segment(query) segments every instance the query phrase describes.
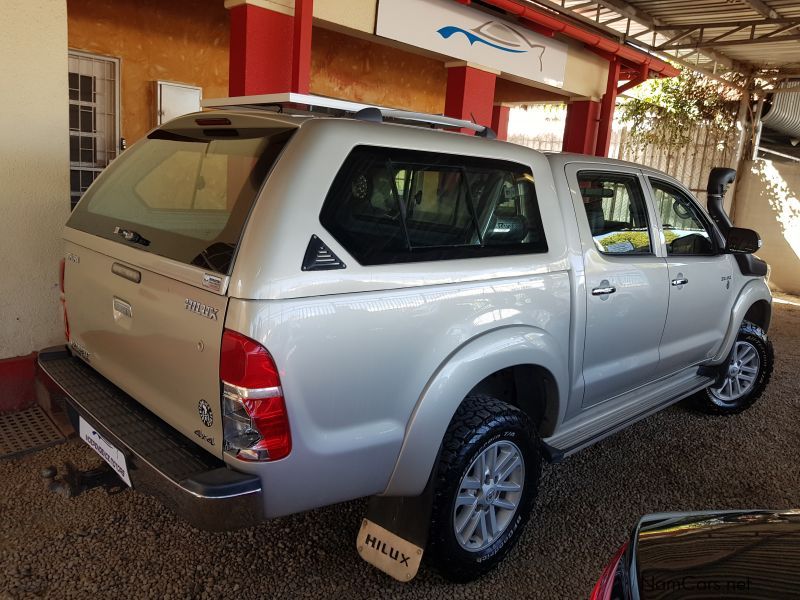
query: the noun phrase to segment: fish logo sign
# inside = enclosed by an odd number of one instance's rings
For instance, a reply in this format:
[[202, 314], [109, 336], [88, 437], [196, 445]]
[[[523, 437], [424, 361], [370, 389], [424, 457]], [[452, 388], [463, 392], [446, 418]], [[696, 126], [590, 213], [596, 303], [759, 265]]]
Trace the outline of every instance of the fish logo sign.
[[543, 45], [534, 43], [524, 33], [513, 27], [497, 21], [487, 21], [481, 25], [469, 30], [456, 26], [445, 26], [436, 31], [443, 39], [448, 39], [457, 34], [462, 34], [469, 42], [471, 47], [477, 43], [485, 45], [500, 51], [515, 54], [523, 54], [531, 52], [538, 55], [539, 67], [541, 71], [543, 67], [543, 56], [546, 49]]

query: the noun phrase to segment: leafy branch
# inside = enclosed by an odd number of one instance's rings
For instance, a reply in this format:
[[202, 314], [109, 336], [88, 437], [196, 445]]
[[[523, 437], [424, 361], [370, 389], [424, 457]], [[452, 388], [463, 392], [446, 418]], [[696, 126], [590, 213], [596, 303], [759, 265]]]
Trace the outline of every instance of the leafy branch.
[[617, 108], [620, 119], [630, 125], [629, 141], [636, 146], [650, 145], [661, 148], [673, 149], [687, 145], [691, 141], [693, 132], [697, 126], [703, 125], [723, 137], [735, 124], [741, 93], [685, 68], [678, 77], [650, 80], [639, 88], [634, 97], [626, 99]]

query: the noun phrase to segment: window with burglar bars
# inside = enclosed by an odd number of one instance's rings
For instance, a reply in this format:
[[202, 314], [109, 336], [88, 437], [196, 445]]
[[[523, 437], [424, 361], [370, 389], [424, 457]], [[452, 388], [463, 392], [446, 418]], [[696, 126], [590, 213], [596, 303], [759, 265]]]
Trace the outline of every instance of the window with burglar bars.
[[118, 141], [119, 61], [113, 58], [107, 58], [70, 50], [68, 58], [70, 162], [70, 201], [72, 209], [99, 173], [117, 156]]

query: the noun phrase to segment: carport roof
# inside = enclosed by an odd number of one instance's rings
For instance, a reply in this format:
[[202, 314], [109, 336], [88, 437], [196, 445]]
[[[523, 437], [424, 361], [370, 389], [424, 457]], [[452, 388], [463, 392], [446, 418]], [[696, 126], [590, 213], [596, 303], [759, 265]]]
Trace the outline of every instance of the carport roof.
[[519, 0], [519, 4], [543, 7], [597, 28], [625, 43], [716, 77], [731, 71], [759, 77], [776, 85], [783, 79], [800, 76], [800, 1], [792, 0]]

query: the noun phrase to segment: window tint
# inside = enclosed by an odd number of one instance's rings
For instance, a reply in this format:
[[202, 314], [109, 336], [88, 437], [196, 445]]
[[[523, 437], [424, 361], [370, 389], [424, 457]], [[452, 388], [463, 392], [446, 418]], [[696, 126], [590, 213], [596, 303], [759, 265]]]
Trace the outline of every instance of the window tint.
[[230, 130], [234, 134], [222, 139], [210, 138], [201, 130], [189, 129], [179, 133], [156, 129], [147, 138], [125, 152], [103, 173], [86, 193], [69, 220], [68, 226], [121, 243], [128, 243], [113, 233], [116, 227], [131, 229], [149, 242], [140, 249], [186, 263], [228, 274], [248, 214], [262, 183], [293, 131], [285, 128]]
[[654, 179], [650, 179], [651, 185], [653, 189], [656, 209], [659, 213], [665, 238], [668, 254], [685, 255], [709, 255], [715, 253], [715, 247], [700, 210], [693, 200], [676, 188], [664, 182]]
[[547, 248], [535, 194], [534, 180], [530, 170], [514, 163], [424, 152], [359, 146], [350, 154], [334, 181], [322, 211], [321, 222], [360, 263], [365, 265], [474, 257], [493, 255], [546, 252]]
[[638, 178], [633, 175], [584, 171], [578, 173], [578, 184], [592, 237], [598, 250], [606, 254], [647, 254], [652, 253], [645, 202]]

